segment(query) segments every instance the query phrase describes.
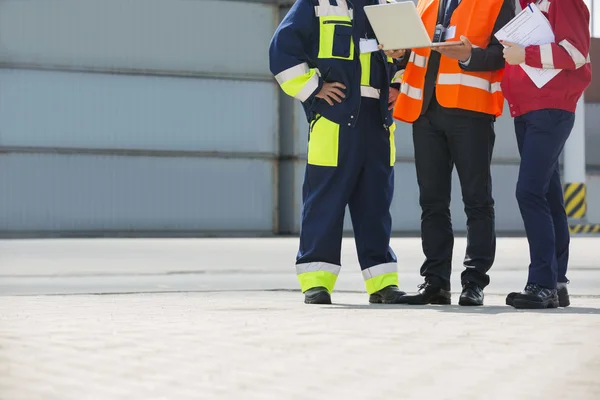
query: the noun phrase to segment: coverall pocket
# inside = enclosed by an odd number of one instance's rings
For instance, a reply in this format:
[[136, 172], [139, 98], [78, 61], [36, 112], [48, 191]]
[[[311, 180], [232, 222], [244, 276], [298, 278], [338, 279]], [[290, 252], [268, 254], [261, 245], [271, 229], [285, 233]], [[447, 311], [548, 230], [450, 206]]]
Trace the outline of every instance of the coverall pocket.
[[396, 157], [395, 134], [396, 128], [396, 123], [394, 123], [390, 126], [389, 130], [390, 152], [390, 166], [394, 166], [395, 165]]
[[333, 122], [321, 116], [313, 123], [309, 134], [308, 151], [308, 164], [318, 166], [336, 167], [338, 164], [339, 142], [339, 137], [340, 125]]
[[352, 22], [349, 17], [322, 17], [320, 20], [320, 29], [319, 58], [333, 58], [347, 60], [354, 60], [354, 44], [352, 34], [353, 29]]

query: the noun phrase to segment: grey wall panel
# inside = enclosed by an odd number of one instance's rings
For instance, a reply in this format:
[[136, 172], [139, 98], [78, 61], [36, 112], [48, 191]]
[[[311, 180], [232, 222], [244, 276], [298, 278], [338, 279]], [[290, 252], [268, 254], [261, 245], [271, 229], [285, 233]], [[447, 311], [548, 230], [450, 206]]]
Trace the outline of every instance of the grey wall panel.
[[587, 178], [587, 211], [587, 220], [591, 223], [600, 223], [600, 175], [588, 175]]
[[585, 115], [586, 145], [586, 162], [588, 166], [592, 166], [597, 169], [600, 169], [600, 103], [586, 103]]
[[[414, 163], [397, 163], [395, 167], [395, 194], [391, 209], [394, 232], [419, 232], [421, 212], [419, 204], [419, 196]], [[494, 196], [496, 204], [496, 230], [508, 232], [522, 231], [523, 227], [514, 194], [518, 170], [518, 166], [512, 165], [495, 165], [492, 170], [493, 178]], [[454, 230], [460, 232], [466, 232], [466, 221], [458, 177], [454, 172], [453, 179], [451, 210]], [[301, 188], [305, 165], [303, 162], [297, 162], [295, 178], [297, 187], [294, 197], [295, 232], [299, 232], [302, 205], [301, 200]], [[347, 209], [345, 220], [345, 232], [351, 232], [352, 228], [350, 216]]]
[[273, 192], [274, 170], [272, 162], [260, 160], [241, 160], [177, 158], [115, 157], [93, 156], [4, 154], [0, 158], [0, 230], [54, 230], [59, 231], [128, 230], [148, 230], [257, 231], [272, 232], [274, 199]]
[[46, 66], [54, 65], [83, 68], [133, 69], [196, 72], [200, 71], [255, 76], [268, 76], [268, 44], [276, 26], [277, 7], [268, 4], [203, 0], [90, 0], [86, 1], [74, 0], [0, 0], [0, 62], [31, 63]]
[[188, 78], [180, 78], [16, 70], [0, 69], [0, 146], [70, 147], [169, 150], [235, 151], [277, 153], [277, 87], [271, 82], [232, 81]]

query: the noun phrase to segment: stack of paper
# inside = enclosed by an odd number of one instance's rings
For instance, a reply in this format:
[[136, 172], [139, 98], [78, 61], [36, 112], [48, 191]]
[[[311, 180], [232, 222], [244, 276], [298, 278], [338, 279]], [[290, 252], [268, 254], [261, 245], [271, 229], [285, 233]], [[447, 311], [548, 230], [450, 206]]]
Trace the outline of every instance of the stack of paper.
[[[541, 45], [553, 43], [555, 39], [550, 23], [535, 4], [530, 4], [525, 9], [506, 25], [495, 34], [496, 38], [501, 41], [513, 42], [523, 46], [534, 45]], [[519, 64], [539, 89], [542, 87], [559, 73], [561, 69], [544, 69], [531, 67], [523, 63]]]

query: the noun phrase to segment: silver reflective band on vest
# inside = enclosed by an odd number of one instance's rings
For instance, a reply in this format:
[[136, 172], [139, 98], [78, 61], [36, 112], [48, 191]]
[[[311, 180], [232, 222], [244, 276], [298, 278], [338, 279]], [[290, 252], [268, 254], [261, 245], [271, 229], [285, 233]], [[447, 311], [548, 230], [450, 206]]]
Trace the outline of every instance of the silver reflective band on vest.
[[422, 90], [418, 88], [413, 87], [406, 83], [402, 83], [401, 88], [401, 93], [409, 97], [417, 100], [421, 100], [422, 98]]
[[362, 271], [363, 278], [366, 280], [379, 276], [390, 273], [397, 273], [397, 263], [386, 263], [384, 264], [380, 264], [369, 268]]
[[361, 96], [370, 98], [379, 99], [380, 97], [380, 90], [369, 86], [361, 86]]
[[312, 262], [310, 263], [296, 264], [296, 271], [298, 275], [305, 273], [316, 272], [323, 271], [331, 273], [337, 276], [341, 270], [341, 266], [333, 264], [322, 262]]
[[353, 10], [348, 8], [346, 0], [337, 0], [337, 6], [332, 6], [329, 0], [319, 0], [319, 6], [315, 6], [315, 13], [316, 17], [335, 16], [350, 17], [348, 18], [353, 19]]
[[437, 85], [460, 85], [483, 90], [490, 93], [494, 93], [502, 90], [501, 89], [500, 82], [491, 83], [485, 79], [473, 76], [460, 73], [453, 74], [439, 74], [437, 81]]
[[419, 67], [424, 68], [428, 65], [427, 64], [428, 57], [423, 56], [419, 55], [412, 51], [409, 57], [409, 62], [411, 62], [415, 65]]
[[307, 63], [302, 63], [287, 69], [281, 72], [274, 77], [280, 85], [290, 80], [306, 74], [310, 71], [309, 67]]

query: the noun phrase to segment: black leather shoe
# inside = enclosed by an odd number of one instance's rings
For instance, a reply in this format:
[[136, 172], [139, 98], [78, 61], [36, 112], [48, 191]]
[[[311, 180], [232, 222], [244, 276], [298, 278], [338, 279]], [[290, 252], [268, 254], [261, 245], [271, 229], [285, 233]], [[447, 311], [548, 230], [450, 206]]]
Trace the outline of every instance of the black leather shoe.
[[400, 304], [400, 299], [407, 294], [400, 290], [397, 286], [393, 285], [380, 290], [370, 295], [369, 302], [373, 304]]
[[331, 304], [331, 297], [327, 289], [323, 287], [317, 287], [309, 289], [305, 293], [305, 304]]
[[427, 281], [419, 286], [419, 290], [417, 294], [403, 296], [399, 299], [398, 304], [421, 305], [434, 304], [443, 305], [447, 305], [451, 304], [451, 292], [443, 289]]
[[528, 284], [523, 291], [515, 296], [514, 297], [512, 302], [514, 307], [518, 309], [534, 309], [557, 308], [559, 305], [557, 290], [542, 287], [536, 284]]
[[484, 301], [484, 296], [483, 289], [474, 283], [468, 282], [463, 285], [463, 290], [459, 300], [459, 305], [464, 306], [482, 306]]
[[[557, 292], [559, 304], [559, 307], [568, 307], [570, 304], [570, 297], [567, 288], [567, 283], [557, 283]], [[506, 305], [514, 306], [514, 298], [521, 292], [512, 292], [507, 295], [506, 301]]]

